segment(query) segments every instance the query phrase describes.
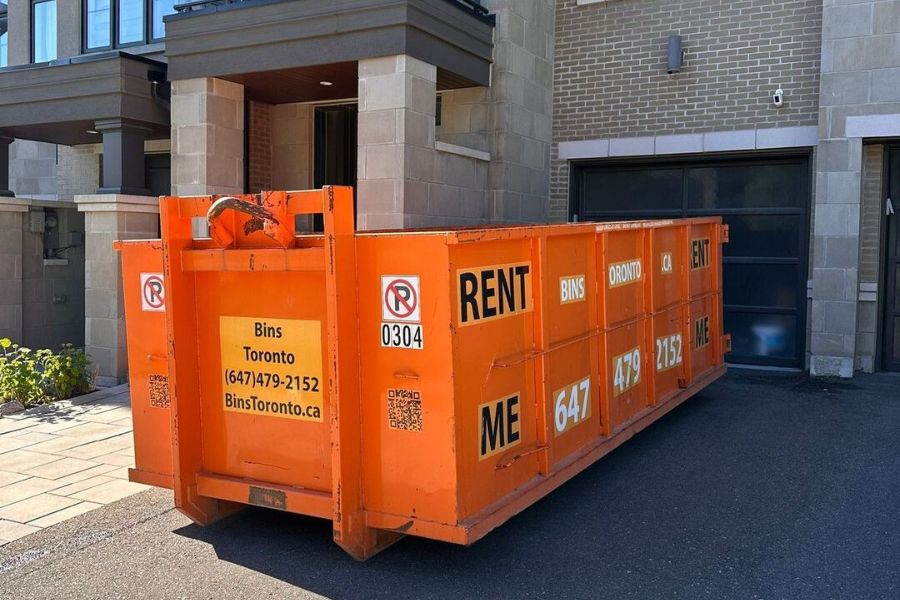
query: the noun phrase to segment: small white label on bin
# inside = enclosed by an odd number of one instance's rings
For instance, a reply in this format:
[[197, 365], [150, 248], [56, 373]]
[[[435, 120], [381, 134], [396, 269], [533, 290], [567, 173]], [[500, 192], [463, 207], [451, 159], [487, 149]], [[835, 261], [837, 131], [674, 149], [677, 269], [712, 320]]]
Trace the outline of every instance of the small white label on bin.
[[383, 301], [382, 306], [382, 313], [383, 321], [402, 322], [420, 322], [420, 315], [419, 296], [420, 284], [418, 276], [405, 275], [407, 276], [381, 276], [381, 288]]

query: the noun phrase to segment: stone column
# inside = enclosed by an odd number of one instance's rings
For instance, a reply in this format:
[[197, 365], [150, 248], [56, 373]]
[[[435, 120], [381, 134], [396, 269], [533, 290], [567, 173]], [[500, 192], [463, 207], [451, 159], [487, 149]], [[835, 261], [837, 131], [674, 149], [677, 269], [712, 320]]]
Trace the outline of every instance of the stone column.
[[95, 122], [95, 129], [103, 135], [103, 166], [101, 184], [98, 194], [113, 194], [142, 196], [151, 195], [145, 184], [144, 143], [151, 130], [130, 122], [124, 119], [109, 119]]
[[9, 172], [10, 144], [15, 140], [12, 138], [4, 137], [0, 136], [0, 197], [12, 197], [16, 195], [11, 191]]
[[0, 198], [0, 338], [9, 338], [16, 343], [23, 344], [23, 232], [29, 209], [29, 202], [11, 198]]
[[172, 193], [179, 196], [194, 195], [244, 193], [244, 91], [242, 85], [214, 78], [197, 78], [172, 82], [171, 121]]
[[157, 197], [109, 194], [77, 195], [75, 199], [79, 211], [85, 213], [86, 251], [85, 260], [85, 349], [98, 369], [98, 384], [111, 385], [125, 381], [127, 376], [126, 337], [121, 273], [119, 257], [112, 247], [114, 240], [155, 238], [159, 237], [159, 206]]
[[433, 180], [435, 155], [434, 151], [436, 82], [436, 66], [406, 55], [359, 60], [358, 108], [358, 176], [357, 225], [359, 229], [374, 229], [403, 227], [416, 222], [415, 215], [428, 215], [429, 182]]

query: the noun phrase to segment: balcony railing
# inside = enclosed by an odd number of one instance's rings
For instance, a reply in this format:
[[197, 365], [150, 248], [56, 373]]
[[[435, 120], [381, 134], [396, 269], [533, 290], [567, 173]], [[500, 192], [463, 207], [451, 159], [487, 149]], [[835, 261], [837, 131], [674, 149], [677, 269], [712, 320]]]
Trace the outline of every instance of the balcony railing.
[[[180, 3], [174, 6], [175, 11], [181, 14], [210, 9], [214, 9], [220, 6], [225, 6], [241, 4], [254, 5], [285, 1], [287, 0], [195, 0], [195, 1]], [[494, 16], [490, 15], [488, 9], [481, 4], [480, 0], [444, 0], [457, 6], [461, 9], [486, 22], [493, 24]]]

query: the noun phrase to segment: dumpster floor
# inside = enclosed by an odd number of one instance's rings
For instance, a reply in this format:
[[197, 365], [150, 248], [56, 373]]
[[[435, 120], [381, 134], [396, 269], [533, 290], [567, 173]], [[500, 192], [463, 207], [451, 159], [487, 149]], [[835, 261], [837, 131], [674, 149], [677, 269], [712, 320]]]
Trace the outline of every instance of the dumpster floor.
[[155, 490], [141, 493], [40, 531], [0, 548], [0, 598], [206, 597], [347, 598], [897, 598], [900, 591], [900, 376], [860, 376], [849, 382], [811, 381], [803, 375], [733, 370], [727, 376], [469, 549], [409, 537], [365, 563], [356, 563], [331, 542], [328, 522], [251, 508], [204, 530], [170, 508], [170, 492]]

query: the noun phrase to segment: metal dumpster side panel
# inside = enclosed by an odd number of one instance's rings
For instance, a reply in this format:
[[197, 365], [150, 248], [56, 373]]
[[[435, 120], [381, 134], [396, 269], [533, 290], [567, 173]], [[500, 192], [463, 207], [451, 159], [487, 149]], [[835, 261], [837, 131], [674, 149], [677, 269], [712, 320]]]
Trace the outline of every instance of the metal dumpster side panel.
[[[160, 284], [163, 272], [162, 240], [117, 241], [115, 245], [121, 256], [123, 294], [126, 322], [129, 379], [135, 452], [135, 468], [129, 470], [130, 481], [172, 489], [173, 483], [171, 420], [166, 353], [164, 291]], [[146, 292], [148, 298], [142, 299]]]
[[[360, 379], [364, 461], [363, 478], [366, 510], [394, 515], [406, 522], [413, 518], [436, 523], [455, 525], [457, 520], [456, 417], [454, 407], [451, 339], [447, 241], [445, 235], [396, 236], [371, 233], [357, 236], [359, 312]], [[417, 286], [416, 304], [419, 315], [399, 316], [385, 310], [394, 297], [385, 287], [396, 281], [405, 281]], [[411, 335], [421, 326], [422, 348], [385, 347], [383, 327], [387, 329], [389, 345], [395, 328], [398, 336]]]
[[[330, 413], [325, 364], [326, 330], [324, 277], [321, 273], [283, 272], [203, 272], [194, 274], [197, 305], [197, 343], [202, 352], [199, 375], [201, 380], [202, 467], [208, 473], [327, 492], [331, 490], [331, 463], [323, 451], [330, 446], [329, 418]], [[226, 367], [222, 361], [224, 343], [219, 336], [241, 318], [249, 319], [261, 328], [283, 328], [285, 324], [303, 323], [318, 329], [318, 341], [309, 348], [293, 339], [287, 342], [288, 333], [281, 330], [286, 342], [276, 344], [296, 358], [292, 370], [298, 377], [310, 377], [315, 383], [323, 410], [318, 421], [300, 420], [264, 411], [242, 412], [224, 409], [222, 398]], [[254, 377], [254, 384], [228, 387], [248, 391], [240, 398], [272, 399], [278, 391], [273, 381], [267, 381], [269, 375], [279, 376], [279, 388], [285, 387], [278, 373], [284, 373], [282, 366], [246, 361], [246, 372]], [[246, 356], [258, 344], [263, 345], [269, 338], [255, 338], [249, 330], [239, 334], [246, 345], [237, 350]], [[307, 404], [318, 401], [300, 390], [291, 390], [291, 401]], [[318, 356], [307, 357], [305, 351]]]
[[[541, 445], [537, 432], [538, 419], [535, 374], [529, 356], [535, 345], [534, 311], [538, 309], [534, 288], [540, 284], [534, 273], [540, 259], [533, 254], [532, 240], [521, 232], [509, 232], [509, 238], [450, 245], [449, 266], [453, 359], [459, 506], [458, 520], [464, 520], [526, 483], [540, 472], [536, 451]], [[501, 276], [506, 284], [501, 290]]]

